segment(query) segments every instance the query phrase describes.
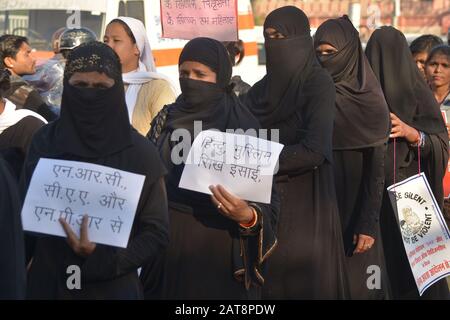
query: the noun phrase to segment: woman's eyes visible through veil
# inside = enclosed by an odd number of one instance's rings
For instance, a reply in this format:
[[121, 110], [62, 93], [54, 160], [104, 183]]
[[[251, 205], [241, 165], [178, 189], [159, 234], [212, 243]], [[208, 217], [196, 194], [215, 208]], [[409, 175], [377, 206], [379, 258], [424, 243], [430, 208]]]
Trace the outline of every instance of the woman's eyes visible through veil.
[[320, 56], [321, 55], [323, 56], [330, 55], [336, 52], [336, 51], [331, 50], [327, 50], [323, 51], [318, 50], [317, 49], [316, 54]]
[[106, 85], [102, 83], [95, 83], [91, 85], [92, 84], [82, 81], [78, 82], [76, 82], [72, 84], [74, 87], [81, 88], [88, 88], [103, 89], [107, 89], [110, 88]]
[[265, 29], [264, 33], [267, 38], [274, 39], [282, 39], [286, 37], [280, 32], [273, 28], [269, 28], [271, 27]]
[[339, 51], [334, 47], [332, 45], [325, 43], [323, 43], [316, 47], [316, 55], [319, 56], [324, 56], [331, 55]]

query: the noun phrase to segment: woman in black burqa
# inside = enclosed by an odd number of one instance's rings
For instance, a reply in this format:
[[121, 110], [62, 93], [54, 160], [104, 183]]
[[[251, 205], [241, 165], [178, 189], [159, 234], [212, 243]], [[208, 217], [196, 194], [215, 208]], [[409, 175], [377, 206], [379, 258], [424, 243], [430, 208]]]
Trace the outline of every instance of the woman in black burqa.
[[[321, 65], [328, 70], [333, 79], [336, 89], [335, 115], [333, 137], [334, 172], [339, 211], [341, 220], [348, 266], [351, 295], [352, 299], [389, 299], [389, 288], [379, 224], [379, 220], [384, 184], [384, 164], [387, 142], [390, 130], [389, 110], [381, 88], [363, 52], [358, 33], [346, 15], [340, 18], [327, 20], [317, 30], [314, 36], [314, 46]], [[367, 286], [368, 268], [373, 265], [379, 266], [381, 271], [380, 281], [372, 287]]]
[[268, 15], [264, 24], [265, 43], [267, 60], [267, 75], [252, 87], [245, 102], [251, 111], [260, 121], [264, 129], [278, 129], [280, 142], [285, 146], [280, 156], [279, 170], [276, 176], [276, 187], [281, 199], [281, 207], [278, 234], [279, 245], [268, 265], [268, 275], [263, 291], [263, 297], [270, 299], [341, 299], [348, 298], [348, 287], [342, 236], [336, 199], [332, 165], [332, 135], [334, 115], [335, 91], [333, 82], [327, 71], [320, 66], [315, 57], [308, 18], [299, 8], [288, 6], [277, 9]]
[[[120, 61], [111, 48], [101, 42], [91, 42], [74, 49], [67, 61], [64, 77], [64, 86], [60, 118], [37, 132], [32, 142], [28, 156], [25, 162], [22, 181], [25, 194], [35, 167], [40, 158], [48, 158], [78, 161], [106, 166], [138, 174], [144, 175], [145, 179], [127, 248], [119, 248], [87, 242], [84, 247], [78, 247], [62, 238], [44, 235], [37, 237], [29, 255], [32, 259], [28, 274], [28, 297], [32, 299], [139, 299], [143, 297], [143, 290], [137, 274], [138, 268], [158, 257], [168, 243], [168, 226], [167, 205], [164, 181], [165, 170], [153, 145], [133, 129], [129, 123], [122, 80]], [[68, 275], [66, 271], [69, 265], [78, 265], [81, 269], [81, 290], [69, 290], [66, 285]]]
[[[259, 129], [259, 123], [239, 101], [229, 85], [232, 69], [228, 54], [224, 46], [218, 41], [207, 38], [196, 38], [187, 43], [182, 52], [179, 59], [180, 84], [182, 93], [174, 104], [166, 106], [153, 121], [148, 137], [157, 145], [163, 160], [169, 170], [167, 185], [171, 226], [170, 235], [170, 245], [164, 261], [164, 270], [165, 274], [162, 297], [167, 299], [256, 299], [260, 297], [261, 287], [265, 280], [264, 265], [276, 245], [275, 229], [279, 207], [279, 199], [273, 191], [270, 205], [244, 201], [228, 193], [223, 187], [215, 186], [211, 188], [213, 196], [186, 190], [178, 187], [184, 164], [177, 164], [171, 156], [175, 153], [180, 154], [179, 142], [176, 137], [181, 130], [189, 133], [189, 147], [195, 138], [194, 121], [201, 121], [202, 130], [215, 129], [221, 131], [240, 129]], [[189, 148], [180, 151], [185, 159]], [[143, 275], [145, 283], [145, 269]]]
[[[374, 72], [381, 85], [389, 107], [392, 127], [385, 164], [385, 173], [386, 187], [419, 173], [419, 147], [420, 149], [420, 167], [425, 174], [438, 204], [442, 209], [443, 199], [443, 189], [442, 180], [447, 166], [448, 154], [448, 139], [446, 127], [438, 105], [414, 62], [405, 37], [401, 32], [392, 27], [382, 27], [373, 33], [366, 47], [366, 54]], [[418, 292], [403, 245], [402, 238], [397, 220], [387, 193], [385, 191], [380, 220], [388, 274], [394, 299], [411, 298], [419, 298]], [[448, 299], [448, 288], [444, 278], [427, 290], [422, 297], [427, 299]]]

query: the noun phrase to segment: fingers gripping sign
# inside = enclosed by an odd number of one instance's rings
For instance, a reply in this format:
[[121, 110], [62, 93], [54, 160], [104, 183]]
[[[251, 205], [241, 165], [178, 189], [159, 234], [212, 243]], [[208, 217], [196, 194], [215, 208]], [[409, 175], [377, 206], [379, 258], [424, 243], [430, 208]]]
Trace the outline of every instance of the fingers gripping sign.
[[209, 187], [212, 193], [211, 199], [214, 204], [218, 209], [220, 213], [226, 217], [235, 221], [241, 224], [247, 224], [254, 220], [254, 212], [252, 208], [248, 205], [246, 201], [239, 198], [235, 196], [229, 192], [221, 185], [211, 186]]

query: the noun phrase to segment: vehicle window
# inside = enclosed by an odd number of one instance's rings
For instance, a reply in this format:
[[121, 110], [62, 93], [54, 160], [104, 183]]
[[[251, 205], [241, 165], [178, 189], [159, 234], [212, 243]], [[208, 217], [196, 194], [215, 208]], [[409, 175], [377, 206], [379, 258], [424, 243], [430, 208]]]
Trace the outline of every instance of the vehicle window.
[[[67, 26], [68, 20], [71, 14], [64, 10], [20, 10], [8, 11], [0, 10], [0, 34], [8, 33], [28, 37], [31, 48], [44, 51], [51, 50], [51, 38], [54, 32], [61, 27]], [[82, 27], [87, 27], [96, 33], [99, 38], [102, 25], [105, 14], [95, 14], [89, 11], [80, 11], [80, 23]]]
[[119, 16], [123, 16], [135, 18], [141, 21], [145, 25], [144, 5], [144, 1], [140, 0], [142, 1], [120, 1], [119, 6]]

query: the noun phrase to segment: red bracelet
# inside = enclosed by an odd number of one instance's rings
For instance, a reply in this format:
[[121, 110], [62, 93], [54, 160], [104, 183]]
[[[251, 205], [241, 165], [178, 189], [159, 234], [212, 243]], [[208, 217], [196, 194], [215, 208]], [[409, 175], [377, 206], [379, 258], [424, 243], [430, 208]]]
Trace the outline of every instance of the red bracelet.
[[256, 210], [254, 208], [250, 206], [250, 207], [252, 210], [253, 214], [253, 218], [250, 222], [246, 224], [244, 223], [239, 223], [240, 226], [247, 229], [254, 227], [256, 225], [258, 216]]

